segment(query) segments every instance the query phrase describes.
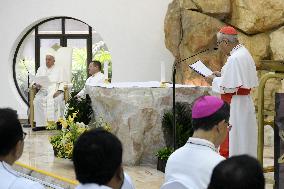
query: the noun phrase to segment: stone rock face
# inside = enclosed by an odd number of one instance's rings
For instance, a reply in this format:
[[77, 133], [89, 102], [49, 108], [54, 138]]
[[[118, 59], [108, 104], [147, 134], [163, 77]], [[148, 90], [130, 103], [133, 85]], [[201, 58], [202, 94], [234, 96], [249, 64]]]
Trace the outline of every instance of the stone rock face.
[[263, 32], [276, 27], [284, 23], [284, 0], [232, 0], [232, 16], [230, 22], [232, 25], [242, 30], [246, 33], [251, 34], [255, 34], [261, 32]]
[[251, 53], [256, 64], [256, 67], [259, 67], [260, 63], [260, 60], [267, 59], [269, 56], [270, 49], [269, 48], [270, 39], [268, 35], [265, 33], [258, 34], [250, 36], [245, 35], [241, 33], [240, 33], [239, 37], [239, 41], [243, 44], [245, 45], [245, 46], [249, 51]]
[[271, 33], [270, 36], [271, 42], [270, 40], [270, 45], [272, 53], [272, 56], [274, 60], [284, 60], [284, 26], [279, 29]]
[[198, 8], [200, 10], [198, 11], [203, 13], [217, 18], [222, 19], [226, 18], [230, 13], [231, 5], [230, 0], [216, 0], [212, 1], [204, 0], [192, 0], [192, 1]]
[[[172, 88], [115, 88], [111, 89], [96, 87], [87, 86], [87, 92], [90, 96], [92, 101], [92, 106], [96, 116], [103, 116], [104, 120], [110, 123], [113, 133], [122, 141], [124, 153], [123, 162], [128, 165], [150, 164], [154, 164], [156, 160], [155, 154], [160, 148], [165, 146], [164, 138], [161, 126], [161, 120], [163, 115], [166, 110], [170, 110], [172, 107]], [[176, 101], [190, 103], [196, 98], [204, 94], [210, 89], [206, 87], [191, 87], [187, 88], [176, 88]]]

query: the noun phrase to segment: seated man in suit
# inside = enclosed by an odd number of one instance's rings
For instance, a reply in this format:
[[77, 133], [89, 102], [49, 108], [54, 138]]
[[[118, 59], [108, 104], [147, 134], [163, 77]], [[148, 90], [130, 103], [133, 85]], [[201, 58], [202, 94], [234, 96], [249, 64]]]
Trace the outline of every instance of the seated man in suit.
[[34, 116], [36, 124], [36, 127], [33, 128], [33, 131], [44, 130], [47, 124], [47, 121], [56, 121], [63, 116], [64, 108], [64, 94], [63, 94], [65, 82], [63, 76], [63, 69], [59, 65], [55, 64], [55, 59], [54, 50], [50, 50], [46, 55], [46, 65], [40, 66], [36, 74], [36, 77], [47, 76], [50, 81], [50, 83], [45, 86], [43, 86], [38, 83], [32, 84], [39, 90], [35, 97], [34, 102]]

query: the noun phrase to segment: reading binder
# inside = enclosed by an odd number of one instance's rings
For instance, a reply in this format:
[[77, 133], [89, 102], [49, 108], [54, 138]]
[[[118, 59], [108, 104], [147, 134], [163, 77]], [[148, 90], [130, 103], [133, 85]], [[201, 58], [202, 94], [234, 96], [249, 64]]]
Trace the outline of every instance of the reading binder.
[[188, 66], [192, 69], [204, 77], [207, 77], [213, 74], [212, 70], [211, 70], [206, 66], [201, 62], [203, 61], [198, 60], [198, 61]]

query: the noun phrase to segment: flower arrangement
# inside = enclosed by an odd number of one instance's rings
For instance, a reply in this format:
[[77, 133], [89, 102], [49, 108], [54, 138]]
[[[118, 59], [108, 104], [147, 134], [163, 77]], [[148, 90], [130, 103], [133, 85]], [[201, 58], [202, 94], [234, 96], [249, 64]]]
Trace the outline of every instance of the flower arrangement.
[[[75, 122], [74, 120], [79, 112], [77, 111], [73, 113], [73, 114], [68, 116], [68, 118], [64, 119], [59, 119], [60, 124], [62, 127], [58, 134], [50, 137], [50, 142], [53, 147], [54, 153], [55, 156], [61, 158], [71, 159], [73, 154], [73, 147], [75, 142], [81, 134], [90, 129], [90, 127], [82, 122]], [[105, 130], [110, 131], [111, 129], [110, 124], [106, 123], [103, 119], [104, 118], [100, 118], [98, 122], [95, 122], [95, 128], [99, 127], [103, 127]], [[49, 125], [48, 123], [47, 129], [51, 129], [55, 128], [54, 123], [50, 123]]]

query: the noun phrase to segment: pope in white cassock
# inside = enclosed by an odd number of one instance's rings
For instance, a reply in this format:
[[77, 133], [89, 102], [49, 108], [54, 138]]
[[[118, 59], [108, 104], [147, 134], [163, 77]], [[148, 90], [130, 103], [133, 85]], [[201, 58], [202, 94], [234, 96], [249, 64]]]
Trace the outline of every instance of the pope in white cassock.
[[50, 84], [43, 86], [37, 83], [32, 84], [39, 90], [35, 97], [34, 102], [34, 118], [37, 126], [33, 128], [33, 131], [44, 130], [46, 125], [47, 125], [47, 121], [57, 121], [59, 117], [63, 117], [64, 107], [64, 100], [63, 102], [64, 97], [63, 92], [65, 83], [63, 78], [64, 74], [63, 75], [63, 70], [60, 66], [56, 64], [55, 55], [55, 51], [51, 48], [46, 55], [46, 64], [39, 67], [35, 77], [47, 76], [50, 82]]
[[[227, 26], [218, 31], [217, 40], [218, 48], [226, 54], [228, 55], [227, 61], [220, 71], [222, 72], [215, 72], [213, 77], [212, 87], [213, 91], [220, 93], [222, 99], [231, 104], [230, 117], [230, 123], [233, 127], [229, 134], [229, 138], [225, 144], [226, 145], [221, 145], [220, 153], [226, 156], [231, 156], [243, 154], [247, 154], [256, 157], [257, 153], [257, 125], [254, 104], [250, 93], [251, 89], [258, 86], [258, 81], [255, 63], [250, 53], [243, 45], [239, 43], [237, 36], [237, 32], [233, 27]], [[229, 153], [226, 149], [229, 142]]]
[[88, 71], [89, 69], [89, 75], [91, 75], [86, 81], [84, 88], [79, 92], [76, 96], [80, 98], [85, 98], [86, 96], [86, 85], [94, 85], [104, 83], [105, 79], [105, 75], [101, 72], [101, 63], [98, 61], [91, 61], [89, 64]]

